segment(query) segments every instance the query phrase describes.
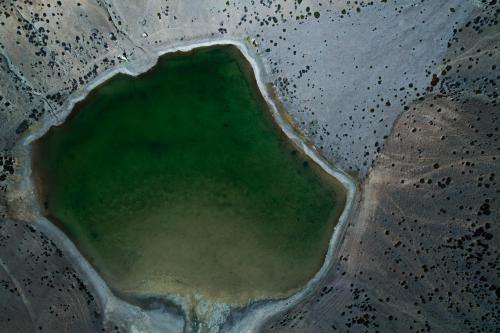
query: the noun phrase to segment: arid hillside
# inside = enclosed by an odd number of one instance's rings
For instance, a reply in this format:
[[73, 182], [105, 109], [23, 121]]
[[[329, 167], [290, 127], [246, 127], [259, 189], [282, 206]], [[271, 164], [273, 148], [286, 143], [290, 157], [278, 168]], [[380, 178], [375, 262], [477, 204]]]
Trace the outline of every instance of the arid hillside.
[[500, 109], [498, 87], [500, 80], [500, 4], [495, 0], [388, 0], [366, 1], [332, 0], [235, 1], [137, 0], [44, 0], [22, 1], [0, 1], [0, 331], [37, 332], [159, 331], [186, 332], [229, 330], [232, 324], [245, 315], [249, 309], [233, 309], [224, 325], [222, 318], [209, 326], [155, 300], [134, 306], [116, 299], [99, 278], [85, 272], [73, 245], [39, 221], [40, 211], [30, 183], [31, 163], [27, 139], [65, 121], [74, 103], [117, 70], [139, 73], [151, 68], [166, 49], [196, 42], [230, 40], [245, 44], [294, 125], [330, 163], [353, 175], [359, 183], [359, 195], [333, 266], [314, 289], [297, 304], [259, 325], [262, 332], [498, 332], [500, 295], [499, 244]]

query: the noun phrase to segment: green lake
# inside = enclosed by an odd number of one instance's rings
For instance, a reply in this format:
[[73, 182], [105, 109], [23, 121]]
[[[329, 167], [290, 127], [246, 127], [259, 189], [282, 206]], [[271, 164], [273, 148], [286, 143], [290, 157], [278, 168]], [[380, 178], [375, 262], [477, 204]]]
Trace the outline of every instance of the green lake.
[[275, 123], [257, 87], [251, 68], [237, 48], [225, 46], [199, 49], [188, 53], [164, 55], [153, 69], [137, 77], [118, 75], [97, 88], [75, 109], [63, 125], [52, 129], [33, 145], [33, 170], [38, 195], [47, 217], [55, 223], [72, 239], [83, 254], [115, 291], [134, 295], [176, 293], [187, 295], [198, 294], [213, 300], [241, 304], [256, 299], [283, 297], [303, 286], [321, 268], [335, 224], [344, 206], [345, 195], [340, 184], [290, 143]]

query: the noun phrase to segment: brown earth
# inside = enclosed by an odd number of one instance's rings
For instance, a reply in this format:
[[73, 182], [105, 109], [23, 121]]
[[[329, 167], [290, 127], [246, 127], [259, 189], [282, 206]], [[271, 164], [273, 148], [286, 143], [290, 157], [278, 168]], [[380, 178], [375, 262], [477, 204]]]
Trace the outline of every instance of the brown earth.
[[252, 40], [253, 50], [267, 67], [268, 82], [273, 84], [293, 120], [329, 160], [362, 176], [368, 173], [339, 255], [341, 260], [309, 296], [291, 310], [277, 316], [264, 326], [266, 332], [494, 332], [498, 330], [499, 292], [498, 246], [499, 154], [498, 84], [500, 76], [498, 16], [500, 12], [498, 1], [389, 1], [377, 2], [335, 1], [330, 6], [316, 1], [269, 2], [209, 1], [202, 3], [179, 1], [140, 1], [108, 0], [56, 1], [40, 0], [27, 2], [5, 1], [0, 4], [0, 305], [0, 331], [32, 332], [40, 326], [44, 332], [97, 331], [102, 327], [102, 307], [67, 258], [65, 247], [60, 249], [26, 222], [13, 222], [13, 217], [32, 217], [28, 201], [17, 185], [26, 159], [15, 151], [25, 137], [45, 124], [53, 124], [66, 114], [65, 103], [100, 75], [124, 63], [149, 64], [153, 53], [160, 48], [192, 40], [222, 38]]
[[266, 327], [266, 332], [445, 332], [494, 332], [500, 325], [498, 317], [500, 290], [499, 271], [500, 229], [499, 222], [500, 185], [498, 181], [500, 166], [500, 118], [497, 107], [476, 99], [463, 102], [455, 102], [446, 97], [428, 96], [425, 100], [414, 104], [398, 121], [375, 166], [363, 185], [361, 202], [352, 217], [340, 253], [340, 262], [325, 278], [318, 289], [291, 311], [276, 317]]
[[44, 234], [25, 222], [6, 221], [0, 222], [0, 332], [97, 332], [104, 328], [102, 310], [92, 291], [73, 268], [72, 264], [62, 251]]

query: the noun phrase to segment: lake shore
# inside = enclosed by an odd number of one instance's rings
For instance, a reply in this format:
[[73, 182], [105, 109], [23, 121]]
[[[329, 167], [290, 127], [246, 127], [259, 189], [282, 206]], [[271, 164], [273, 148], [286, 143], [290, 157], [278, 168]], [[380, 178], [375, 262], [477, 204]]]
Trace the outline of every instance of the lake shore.
[[[289, 122], [284, 119], [269, 92], [264, 79], [264, 69], [250, 49], [243, 43], [231, 40], [217, 40], [213, 41], [203, 41], [164, 49], [155, 54], [156, 58], [146, 66], [126, 64], [102, 75], [88, 86], [84, 94], [76, 96], [65, 104], [65, 114], [64, 119], [58, 119], [59, 125], [68, 116], [76, 103], [82, 100], [97, 86], [119, 73], [136, 76], [150, 69], [161, 55], [168, 53], [187, 52], [203, 47], [223, 45], [232, 45], [239, 49], [253, 69], [257, 85], [268, 106], [275, 121], [286, 136], [310, 158], [329, 174], [337, 179], [346, 190], [346, 201], [344, 209], [334, 230], [322, 268], [316, 274], [299, 292], [284, 300], [259, 302], [258, 305], [247, 307], [248, 311], [243, 311], [243, 315], [232, 323], [231, 327], [225, 327], [223, 331], [234, 332], [256, 332], [263, 321], [274, 314], [284, 310], [296, 303], [317, 285], [322, 276], [332, 267], [335, 261], [336, 250], [344, 233], [348, 218], [357, 192], [356, 185], [349, 175], [331, 165], [319, 154], [317, 150], [305, 141]], [[67, 237], [61, 231], [57, 232], [49, 227], [50, 222], [43, 218], [39, 218], [37, 224], [62, 244], [64, 248], [69, 249], [76, 263], [97, 291], [109, 312], [116, 311], [117, 306], [126, 309], [121, 312], [141, 310], [130, 310], [127, 305], [119, 303], [96, 272], [82, 256]], [[219, 310], [209, 314], [212, 323], [209, 327], [221, 327], [229, 314], [227, 307], [221, 306]], [[47, 126], [26, 138], [23, 145], [28, 146], [35, 140], [45, 134], [49, 127], [57, 124], [45, 124]], [[178, 304], [186, 311], [191, 305], [173, 295], [173, 301]], [[176, 331], [180, 325], [177, 321], [172, 327], [172, 331]]]

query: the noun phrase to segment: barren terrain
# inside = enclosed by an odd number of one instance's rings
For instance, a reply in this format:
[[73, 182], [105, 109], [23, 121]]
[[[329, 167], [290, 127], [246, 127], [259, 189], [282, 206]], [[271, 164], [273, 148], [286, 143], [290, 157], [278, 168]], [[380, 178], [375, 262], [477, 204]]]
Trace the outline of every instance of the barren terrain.
[[258, 62], [265, 81], [273, 86], [294, 124], [332, 164], [357, 176], [361, 191], [332, 269], [301, 301], [258, 327], [267, 332], [479, 332], [494, 332], [499, 328], [498, 207], [499, 133], [498, 96], [500, 36], [498, 25], [500, 6], [495, 0], [403, 1], [227, 1], [141, 1], [105, 0], [57, 1], [39, 0], [23, 2], [10, 0], [0, 3], [0, 286], [1, 329], [24, 331], [56, 331], [137, 330], [207, 331], [228, 330], [248, 313], [249, 309], [234, 309], [226, 322], [203, 323], [204, 319], [190, 318], [186, 326], [181, 315], [152, 302], [146, 311], [113, 299], [108, 290], [74, 264], [75, 248], [32, 226], [39, 213], [28, 184], [30, 157], [24, 140], [64, 121], [75, 101], [119, 67], [138, 73], [154, 65], [160, 50], [196, 42], [229, 39], [244, 43]]

